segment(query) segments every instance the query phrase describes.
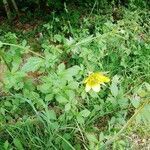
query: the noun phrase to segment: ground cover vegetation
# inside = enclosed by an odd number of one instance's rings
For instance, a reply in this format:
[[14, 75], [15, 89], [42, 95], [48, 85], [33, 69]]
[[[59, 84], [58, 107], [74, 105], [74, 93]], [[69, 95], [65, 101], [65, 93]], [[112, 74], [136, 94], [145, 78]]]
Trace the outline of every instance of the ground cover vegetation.
[[88, 0], [84, 1], [80, 0], [75, 1], [29, 0], [17, 0], [8, 1], [4, 0], [0, 2], [0, 149], [5, 150], [23, 150], [27, 149], [60, 150], [95, 150], [108, 149], [121, 150], [148, 149], [150, 146], [149, 136], [150, 130], [149, 124], [150, 124], [150, 54], [150, 2], [147, 0], [100, 0], [92, 1]]

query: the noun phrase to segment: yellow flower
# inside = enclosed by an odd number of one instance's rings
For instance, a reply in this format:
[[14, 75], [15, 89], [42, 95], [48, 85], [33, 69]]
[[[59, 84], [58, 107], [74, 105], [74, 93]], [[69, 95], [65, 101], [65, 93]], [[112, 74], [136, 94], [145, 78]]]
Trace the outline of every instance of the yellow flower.
[[89, 92], [92, 88], [93, 91], [98, 92], [100, 91], [100, 84], [102, 84], [106, 83], [110, 81], [110, 79], [102, 74], [103, 73], [98, 72], [96, 73], [92, 73], [85, 79], [84, 83], [86, 84], [86, 89], [85, 87], [86, 92]]

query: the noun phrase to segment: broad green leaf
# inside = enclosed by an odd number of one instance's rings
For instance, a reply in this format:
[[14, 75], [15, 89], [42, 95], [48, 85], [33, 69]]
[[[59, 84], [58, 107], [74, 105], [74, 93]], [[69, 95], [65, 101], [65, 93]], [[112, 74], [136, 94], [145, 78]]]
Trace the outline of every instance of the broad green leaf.
[[123, 97], [119, 99], [118, 98], [118, 102], [121, 108], [127, 108], [127, 107], [129, 103], [128, 104], [128, 99], [124, 97]]
[[79, 83], [75, 81], [71, 81], [68, 83], [68, 87], [71, 89], [78, 89]]
[[68, 102], [65, 106], [65, 111], [68, 112], [71, 108], [70, 102], [69, 104]]
[[90, 111], [87, 109], [85, 109], [80, 112], [80, 113], [82, 117], [88, 117], [90, 115]]
[[62, 42], [62, 36], [58, 34], [57, 34], [55, 35], [54, 36], [54, 40], [60, 42]]
[[19, 68], [22, 61], [20, 57], [16, 56], [13, 60], [12, 65], [12, 72], [16, 72]]
[[49, 119], [54, 120], [58, 119], [56, 118], [56, 114], [54, 110], [49, 110], [47, 113]]
[[61, 95], [56, 95], [56, 100], [60, 103], [67, 103], [68, 101], [68, 99]]
[[119, 91], [117, 85], [113, 83], [112, 83], [110, 87], [111, 92], [114, 97], [116, 97], [117, 96]]
[[93, 133], [86, 133], [86, 136], [89, 142], [94, 143], [98, 143], [98, 140], [95, 134]]
[[138, 108], [140, 104], [140, 97], [136, 95], [131, 99], [131, 101], [132, 105], [136, 108]]
[[65, 92], [69, 99], [69, 100], [73, 100], [72, 101], [75, 99], [75, 92], [72, 90], [66, 90]]
[[119, 78], [116, 74], [112, 79], [112, 84], [110, 85], [110, 89], [113, 96], [116, 97], [119, 93], [118, 85], [119, 81]]
[[78, 66], [74, 66], [70, 68], [69, 68], [66, 70], [64, 72], [62, 76], [63, 79], [69, 81], [73, 81], [73, 76], [75, 76], [79, 73], [80, 69], [80, 67]]
[[51, 91], [51, 86], [53, 86], [49, 83], [44, 83], [44, 84], [37, 86], [37, 89], [43, 93], [50, 93]]
[[57, 73], [59, 74], [63, 72], [65, 69], [65, 64], [63, 63], [61, 63], [58, 67]]
[[83, 118], [80, 114], [77, 116], [77, 120], [79, 124], [84, 124], [84, 116]]
[[70, 68], [69, 67], [66, 71], [68, 72], [65, 72], [71, 76], [73, 76], [77, 75], [80, 70], [80, 67], [78, 66], [74, 66]]
[[31, 59], [30, 57], [24, 65], [23, 64], [22, 71], [27, 72], [33, 71], [31, 72], [37, 71], [42, 65], [43, 67], [44, 62], [42, 58], [36, 57], [31, 57]]
[[47, 94], [45, 97], [45, 101], [49, 102], [49, 101], [53, 100], [54, 94]]

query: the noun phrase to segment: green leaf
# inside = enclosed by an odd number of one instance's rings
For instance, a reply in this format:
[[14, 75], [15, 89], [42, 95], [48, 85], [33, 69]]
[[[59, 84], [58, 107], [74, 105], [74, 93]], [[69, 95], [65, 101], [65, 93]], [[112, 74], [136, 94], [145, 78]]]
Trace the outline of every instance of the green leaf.
[[84, 118], [79, 114], [77, 117], [77, 119], [78, 123], [83, 124], [84, 124]]
[[8, 150], [9, 144], [10, 143], [6, 140], [3, 146], [4, 148], [4, 150]]
[[86, 133], [86, 136], [89, 142], [94, 143], [98, 143], [98, 140], [95, 134], [93, 133]]
[[119, 81], [119, 78], [116, 74], [112, 79], [112, 84], [110, 85], [110, 89], [113, 96], [116, 97], [119, 93], [118, 85]]
[[113, 83], [112, 83], [110, 87], [111, 92], [114, 97], [116, 97], [117, 96], [119, 91], [117, 85]]
[[62, 36], [58, 34], [57, 34], [55, 35], [54, 36], [54, 40], [57, 40], [55, 41], [61, 42], [62, 40]]
[[56, 95], [56, 100], [60, 103], [67, 103], [68, 101], [68, 99], [61, 95]]
[[36, 57], [32, 57], [27, 60], [27, 63], [24, 64], [22, 68], [22, 71], [27, 72], [33, 71], [31, 72], [37, 71], [42, 65], [43, 67], [44, 62], [42, 58]]
[[79, 73], [80, 69], [80, 67], [78, 66], [74, 66], [70, 68], [69, 68], [66, 70], [64, 72], [62, 76], [63, 80], [72, 81], [73, 81], [73, 76], [75, 76]]
[[24, 149], [19, 139], [17, 138], [16, 137], [13, 141], [13, 142], [17, 149], [21, 150], [25, 150]]
[[127, 108], [127, 107], [129, 103], [128, 104], [128, 99], [123, 97], [119, 99], [118, 98], [118, 102], [121, 108]]
[[75, 81], [71, 81], [68, 83], [68, 87], [71, 89], [77, 89], [79, 85], [79, 83]]
[[45, 101], [49, 102], [49, 101], [53, 100], [54, 94], [49, 94], [45, 96]]
[[147, 125], [149, 125], [150, 123], [150, 116], [149, 118], [150, 112], [150, 105], [148, 104], [145, 106], [144, 107], [140, 113], [136, 116], [136, 119], [137, 123], [143, 123]]
[[72, 90], [66, 90], [65, 92], [69, 99], [69, 100], [73, 100], [72, 101], [75, 99], [75, 92]]
[[145, 84], [147, 91], [149, 91], [150, 93], [150, 84], [146, 82]]
[[16, 56], [13, 60], [12, 65], [12, 72], [16, 72], [19, 68], [22, 61], [20, 57]]
[[138, 108], [140, 104], [140, 97], [136, 95], [131, 99], [131, 101], [132, 105], [136, 108]]
[[58, 119], [56, 118], [56, 114], [54, 110], [49, 110], [47, 113], [49, 119], [54, 120]]
[[68, 102], [65, 106], [65, 111], [68, 112], [71, 108], [70, 102], [69, 104]]
[[90, 111], [87, 109], [85, 109], [80, 112], [80, 113], [82, 117], [88, 117], [90, 115]]
[[53, 86], [49, 83], [44, 83], [44, 84], [37, 86], [37, 89], [43, 93], [46, 93], [44, 94], [49, 93], [51, 92], [51, 86]]
[[70, 68], [69, 68], [66, 70], [69, 75], [72, 76], [73, 76], [77, 75], [80, 70], [80, 67], [78, 66], [74, 66]]
[[58, 67], [57, 73], [59, 74], [63, 72], [65, 69], [65, 64], [63, 63], [61, 63]]

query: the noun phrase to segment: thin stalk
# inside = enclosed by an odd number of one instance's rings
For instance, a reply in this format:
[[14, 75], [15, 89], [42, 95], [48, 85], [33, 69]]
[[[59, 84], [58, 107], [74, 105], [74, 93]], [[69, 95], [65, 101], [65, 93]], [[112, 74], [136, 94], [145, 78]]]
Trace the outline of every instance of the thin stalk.
[[19, 15], [19, 11], [16, 3], [15, 0], [11, 0], [14, 7], [18, 15]]
[[3, 0], [3, 2], [7, 16], [7, 17], [10, 22], [11, 18], [11, 13], [8, 2], [6, 1], [8, 0]]
[[75, 150], [75, 148], [64, 138], [58, 134], [55, 134], [62, 139], [66, 144], [68, 144], [69, 147], [73, 150]]
[[[2, 43], [2, 45], [12, 46], [17, 47], [21, 49], [27, 50], [25, 49], [28, 49], [24, 47], [19, 45], [8, 43]], [[35, 55], [44, 59], [45, 58], [41, 55], [29, 49], [28, 50], [28, 51]]]
[[90, 13], [87, 19], [88, 20], [92, 14], [94, 10], [97, 3], [97, 0], [96, 0]]
[[150, 102], [150, 99], [147, 99], [135, 112], [134, 114], [123, 127], [113, 138], [107, 141], [104, 145], [99, 148], [102, 149], [107, 148], [105, 147], [111, 144], [119, 138], [119, 137], [126, 128], [130, 126], [132, 122], [135, 118], [141, 111], [144, 107], [144, 106]]

